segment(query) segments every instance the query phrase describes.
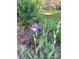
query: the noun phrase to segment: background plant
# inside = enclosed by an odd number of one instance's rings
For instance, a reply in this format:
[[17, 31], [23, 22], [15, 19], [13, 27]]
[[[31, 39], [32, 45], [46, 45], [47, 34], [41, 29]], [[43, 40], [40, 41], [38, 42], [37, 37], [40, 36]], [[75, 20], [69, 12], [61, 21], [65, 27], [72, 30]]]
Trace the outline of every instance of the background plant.
[[[36, 2], [32, 0], [17, 0], [17, 10], [18, 22], [19, 24], [24, 25], [33, 21], [33, 17], [37, 18], [39, 14], [39, 3], [37, 6], [37, 2]], [[35, 18], [34, 20], [36, 20]]]

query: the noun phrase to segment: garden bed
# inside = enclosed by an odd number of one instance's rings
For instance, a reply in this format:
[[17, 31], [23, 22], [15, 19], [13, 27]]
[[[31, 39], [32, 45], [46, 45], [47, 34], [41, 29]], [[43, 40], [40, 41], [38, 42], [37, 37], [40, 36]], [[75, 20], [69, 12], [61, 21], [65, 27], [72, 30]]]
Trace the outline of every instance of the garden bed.
[[[18, 2], [18, 7], [17, 11], [18, 9], [18, 13], [17, 17], [18, 15], [17, 24], [17, 49], [18, 57], [21, 59], [61, 59], [61, 11], [59, 10], [45, 10], [44, 13], [41, 13], [41, 10], [40, 12], [38, 7], [35, 7], [36, 4], [35, 3], [33, 4], [28, 2], [28, 4], [27, 2], [22, 2], [24, 3], [23, 5], [19, 5], [19, 4]], [[17, 1], [21, 2], [19, 0]], [[25, 4], [26, 3], [27, 3], [27, 5]], [[24, 5], [24, 9], [23, 7]]]

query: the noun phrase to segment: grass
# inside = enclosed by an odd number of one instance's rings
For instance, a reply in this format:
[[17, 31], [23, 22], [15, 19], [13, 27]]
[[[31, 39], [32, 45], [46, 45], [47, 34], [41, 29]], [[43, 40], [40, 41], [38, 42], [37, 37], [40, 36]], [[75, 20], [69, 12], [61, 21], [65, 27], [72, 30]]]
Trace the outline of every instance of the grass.
[[[62, 40], [59, 38], [60, 37], [60, 34], [57, 33], [60, 33], [59, 25], [58, 22], [61, 20], [61, 11], [60, 10], [48, 10], [46, 11], [47, 12], [42, 15], [42, 17], [40, 18], [41, 20], [39, 21], [42, 28], [42, 33], [41, 36], [38, 39], [36, 37], [32, 37], [35, 38], [37, 40], [34, 42], [35, 43], [36, 41], [38, 41], [39, 45], [37, 47], [35, 47], [35, 49], [30, 49], [30, 48], [27, 48], [20, 44], [18, 44], [18, 46], [17, 46], [21, 53], [21, 59], [52, 59], [53, 54], [56, 54], [57, 56], [59, 56], [61, 52], [59, 52], [60, 51], [60, 46], [59, 47], [55, 47], [56, 42], [58, 42], [56, 38], [58, 37], [59, 40]], [[52, 43], [50, 43], [48, 41], [47, 33], [49, 33], [47, 31], [50, 31], [51, 29], [55, 27], [57, 29], [53, 31], [54, 32], [54, 34], [52, 32], [54, 39], [51, 38], [52, 41]], [[60, 42], [59, 44], [61, 44]], [[44, 17], [44, 18], [41, 18]], [[59, 36], [59, 37], [58, 37]], [[39, 40], [39, 41], [38, 41]]]
[[[42, 16], [46, 19], [47, 23], [47, 26], [50, 27], [56, 27], [56, 26], [59, 20], [60, 22], [61, 18], [61, 11], [59, 10], [46, 10], [46, 13], [45, 12]], [[43, 21], [44, 20], [39, 21], [42, 23]], [[49, 13], [49, 15], [45, 14], [47, 13]]]

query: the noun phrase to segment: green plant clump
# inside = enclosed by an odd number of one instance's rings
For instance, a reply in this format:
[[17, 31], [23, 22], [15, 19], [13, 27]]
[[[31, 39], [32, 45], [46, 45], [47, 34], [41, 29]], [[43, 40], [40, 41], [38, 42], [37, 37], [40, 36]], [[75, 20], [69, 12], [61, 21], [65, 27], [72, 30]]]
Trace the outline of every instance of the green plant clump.
[[[17, 11], [18, 23], [22, 25], [24, 25], [32, 22], [33, 21], [33, 17], [37, 18], [39, 14], [39, 4], [36, 4], [38, 3], [31, 0], [17, 0]], [[36, 20], [36, 19], [35, 18], [35, 20]]]

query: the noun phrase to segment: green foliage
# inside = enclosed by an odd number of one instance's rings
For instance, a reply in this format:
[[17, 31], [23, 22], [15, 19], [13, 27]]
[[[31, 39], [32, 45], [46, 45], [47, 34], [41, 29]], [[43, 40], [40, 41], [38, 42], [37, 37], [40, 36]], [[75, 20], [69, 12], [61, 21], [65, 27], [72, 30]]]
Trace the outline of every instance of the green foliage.
[[[53, 42], [49, 42], [48, 39], [48, 35], [47, 35], [50, 30], [52, 30], [53, 27], [51, 25], [52, 28], [49, 30], [50, 27], [46, 25], [49, 23], [45, 21], [48, 20], [44, 18], [46, 17], [42, 17], [42, 20], [44, 20], [40, 23], [41, 25], [42, 32], [41, 30], [42, 33], [40, 37], [38, 39], [37, 37], [38, 35], [36, 34], [39, 34], [37, 31], [33, 33], [33, 37], [34, 43], [35, 45], [37, 41], [39, 44], [38, 46], [33, 49], [31, 49], [27, 48], [22, 45], [19, 44], [19, 47], [21, 47], [17, 49], [19, 49], [21, 53], [21, 57], [23, 57], [20, 59], [52, 59], [52, 57], [55, 53], [56, 56], [59, 56], [61, 52], [60, 51], [60, 47], [56, 47], [56, 45], [58, 41], [59, 39], [60, 41], [60, 33], [59, 35], [60, 31], [60, 21], [58, 21], [55, 27], [55, 31], [54, 29], [52, 33], [54, 38], [53, 40], [51, 37], [51, 41]], [[43, 24], [42, 25], [42, 23], [43, 23]], [[53, 32], [54, 32], [54, 33], [53, 34]], [[60, 45], [60, 42], [59, 43]]]
[[[24, 46], [20, 44], [18, 44], [18, 48], [20, 51], [21, 55], [21, 59], [53, 59], [52, 56], [55, 55], [58, 57], [61, 55], [61, 46], [60, 48], [61, 44], [61, 34], [60, 21], [61, 17], [60, 19], [61, 15], [60, 17], [60, 12], [58, 13], [58, 12], [52, 15], [45, 15], [43, 14], [38, 16], [37, 19], [38, 21], [39, 19], [39, 23], [41, 30], [42, 31], [38, 31], [38, 30], [35, 32], [30, 31], [31, 37], [32, 35], [32, 39], [35, 45], [36, 44], [38, 43], [38, 47], [37, 45], [34, 49], [28, 48], [27, 48]], [[50, 30], [52, 34], [52, 37], [49, 42], [48, 39], [48, 33]], [[26, 23], [25, 21], [27, 20], [24, 21], [26, 25]], [[32, 22], [31, 20], [29, 23]], [[22, 22], [21, 20], [20, 22]]]
[[26, 24], [32, 21], [34, 16], [36, 18], [37, 18], [39, 14], [39, 3], [37, 6], [37, 2], [35, 2], [31, 0], [17, 0], [17, 13], [18, 19], [18, 23], [22, 25]]

